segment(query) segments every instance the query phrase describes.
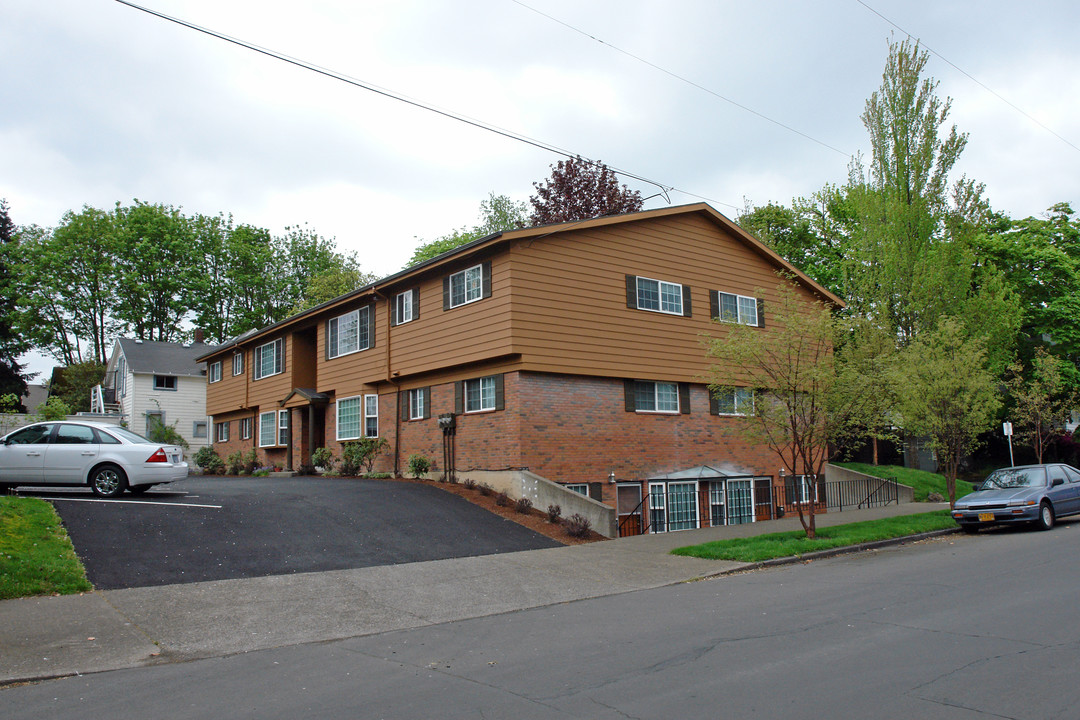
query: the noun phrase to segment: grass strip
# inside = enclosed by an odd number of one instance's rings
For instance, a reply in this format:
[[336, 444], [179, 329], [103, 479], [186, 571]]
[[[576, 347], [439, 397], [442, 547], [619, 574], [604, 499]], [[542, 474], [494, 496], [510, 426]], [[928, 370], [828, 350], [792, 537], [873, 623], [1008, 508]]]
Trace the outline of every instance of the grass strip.
[[[895, 478], [901, 484], [911, 486], [914, 491], [914, 501], [919, 502], [926, 501], [928, 495], [932, 492], [936, 492], [948, 499], [945, 477], [940, 474], [899, 466], [883, 465], [877, 466], [865, 463], [843, 462], [837, 464], [843, 467], [872, 476], [884, 478]], [[956, 496], [959, 498], [973, 491], [971, 483], [958, 478], [956, 485]]]
[[956, 523], [947, 510], [869, 521], [864, 521], [817, 529], [817, 537], [810, 541], [802, 530], [768, 534], [755, 537], [729, 539], [673, 549], [672, 554], [708, 559], [748, 562], [757, 562], [784, 557], [799, 556], [824, 550], [901, 537], [955, 527]]
[[86, 578], [85, 569], [75, 553], [69, 537], [53, 507], [48, 503], [37, 498], [0, 497], [0, 600], [27, 596], [49, 594], [71, 594], [91, 590], [92, 586]]

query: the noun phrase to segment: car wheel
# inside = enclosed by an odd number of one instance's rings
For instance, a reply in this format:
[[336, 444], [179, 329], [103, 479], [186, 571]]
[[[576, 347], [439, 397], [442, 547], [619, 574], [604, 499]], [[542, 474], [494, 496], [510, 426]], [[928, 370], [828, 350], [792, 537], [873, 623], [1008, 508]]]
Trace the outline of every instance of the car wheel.
[[93, 493], [99, 497], [108, 498], [116, 497], [123, 493], [127, 485], [127, 479], [122, 469], [115, 465], [107, 464], [96, 468], [91, 472], [90, 483]]
[[151, 484], [145, 484], [143, 485], [137, 485], [128, 487], [129, 492], [134, 495], [141, 495], [145, 493], [154, 486]]
[[0, 484], [0, 496], [12, 494], [16, 486], [12, 484], [2, 483], [4, 484]]
[[1042, 530], [1049, 530], [1055, 525], [1055, 516], [1054, 511], [1049, 502], [1044, 501], [1040, 507], [1038, 519], [1036, 521], [1037, 527]]

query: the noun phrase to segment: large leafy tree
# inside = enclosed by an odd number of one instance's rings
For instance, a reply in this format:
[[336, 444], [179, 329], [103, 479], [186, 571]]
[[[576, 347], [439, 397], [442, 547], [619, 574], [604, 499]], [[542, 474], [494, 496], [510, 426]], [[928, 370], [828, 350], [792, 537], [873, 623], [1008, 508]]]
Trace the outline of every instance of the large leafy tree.
[[492, 193], [480, 203], [480, 223], [472, 228], [463, 227], [448, 234], [429, 242], [423, 243], [416, 248], [406, 267], [410, 267], [473, 241], [494, 233], [524, 227], [527, 222], [527, 207], [525, 203], [512, 200], [509, 196]]
[[1077, 393], [1066, 381], [1062, 371], [1065, 365], [1064, 361], [1050, 354], [1043, 347], [1037, 347], [1027, 372], [1021, 363], [1016, 363], [1010, 367], [1006, 386], [1012, 402], [1011, 416], [1016, 425], [1016, 437], [1034, 449], [1037, 462], [1042, 463], [1045, 450], [1049, 444], [1059, 433], [1069, 419], [1077, 399]]
[[640, 211], [644, 205], [640, 192], [619, 184], [616, 174], [601, 162], [594, 162], [577, 156], [553, 165], [550, 177], [542, 183], [534, 183], [535, 193], [529, 200], [532, 207], [529, 224], [536, 225], [590, 219], [598, 217]]
[[27, 392], [27, 378], [18, 359], [30, 346], [17, 330], [17, 288], [12, 267], [17, 227], [10, 217], [8, 202], [4, 199], [0, 199], [0, 396], [11, 395], [18, 399], [13, 410], [20, 412], [25, 412], [21, 399]]

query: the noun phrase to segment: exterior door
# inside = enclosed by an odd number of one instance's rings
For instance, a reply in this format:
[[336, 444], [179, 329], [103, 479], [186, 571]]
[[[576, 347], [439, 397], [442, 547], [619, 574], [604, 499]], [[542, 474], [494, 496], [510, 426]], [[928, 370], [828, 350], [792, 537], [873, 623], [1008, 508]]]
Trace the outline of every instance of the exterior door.
[[688, 481], [684, 482], [671, 482], [667, 484], [668, 505], [667, 509], [669, 530], [695, 529], [699, 526], [697, 497], [698, 493], [698, 486], [697, 481]]
[[40, 484], [42, 480], [44, 457], [53, 427], [51, 423], [26, 427], [10, 435], [4, 445], [0, 447], [0, 481], [24, 484]]
[[60, 424], [57, 429], [51, 443], [47, 446], [43, 471], [43, 482], [47, 484], [56, 483], [79, 483], [86, 480], [89, 470], [99, 454], [99, 447], [93, 428], [87, 426]]
[[617, 486], [617, 508], [619, 524], [619, 536], [628, 536], [642, 534], [642, 525], [641, 521], [642, 515], [641, 503], [642, 489], [641, 485], [636, 483], [622, 483]]
[[741, 524], [753, 522], [754, 516], [753, 481], [749, 479], [743, 480], [727, 480], [727, 508], [728, 512], [727, 519], [729, 524]]

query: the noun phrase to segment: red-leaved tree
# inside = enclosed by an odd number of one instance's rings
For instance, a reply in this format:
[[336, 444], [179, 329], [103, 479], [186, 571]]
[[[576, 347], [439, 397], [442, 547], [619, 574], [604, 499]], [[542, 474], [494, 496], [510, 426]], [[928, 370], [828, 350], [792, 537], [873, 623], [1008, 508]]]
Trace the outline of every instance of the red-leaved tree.
[[537, 193], [529, 198], [533, 209], [528, 223], [533, 226], [554, 223], [589, 219], [604, 216], [638, 211], [642, 209], [643, 201], [640, 192], [629, 189], [626, 185], [619, 185], [616, 174], [601, 162], [593, 162], [577, 156], [552, 166], [552, 175], [543, 184], [533, 183]]

